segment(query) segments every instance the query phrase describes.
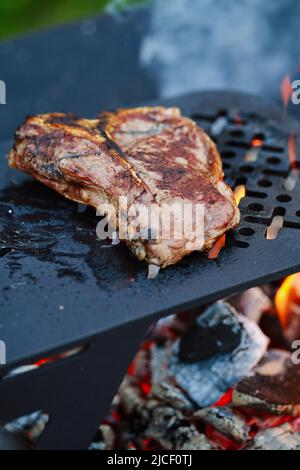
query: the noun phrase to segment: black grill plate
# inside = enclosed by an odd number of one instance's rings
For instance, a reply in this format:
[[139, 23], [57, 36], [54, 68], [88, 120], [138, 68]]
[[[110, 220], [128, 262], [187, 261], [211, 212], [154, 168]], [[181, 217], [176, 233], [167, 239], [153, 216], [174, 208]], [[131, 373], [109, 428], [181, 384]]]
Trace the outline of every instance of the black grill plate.
[[[238, 93], [209, 92], [190, 95], [166, 101], [160, 104], [181, 106], [184, 114], [194, 117], [207, 131], [215, 128], [211, 126], [219, 116], [226, 116], [226, 127], [215, 137], [223, 158], [227, 182], [234, 186], [245, 183], [249, 194], [241, 203], [242, 221], [240, 227], [227, 237], [227, 245], [217, 260], [209, 260], [198, 252], [184, 259], [177, 265], [161, 272], [155, 280], [146, 279], [147, 265], [135, 260], [124, 246], [110, 247], [96, 239], [95, 228], [98, 221], [92, 208], [80, 213], [76, 204], [66, 200], [32, 179], [16, 171], [8, 169], [5, 155], [11, 143], [1, 144], [1, 174], [0, 213], [1, 228], [0, 245], [1, 258], [0, 339], [6, 340], [8, 361], [12, 364], [89, 337], [139, 318], [174, 312], [199, 305], [233, 292], [300, 270], [300, 183], [290, 193], [282, 188], [290, 168], [287, 146], [289, 132], [299, 132], [299, 124], [291, 118], [284, 117], [282, 112], [272, 105], [263, 103], [262, 99]], [[274, 215], [284, 215], [284, 225], [275, 240], [266, 240], [264, 231]], [[264, 139], [256, 161], [245, 161], [244, 158], [253, 137]]]

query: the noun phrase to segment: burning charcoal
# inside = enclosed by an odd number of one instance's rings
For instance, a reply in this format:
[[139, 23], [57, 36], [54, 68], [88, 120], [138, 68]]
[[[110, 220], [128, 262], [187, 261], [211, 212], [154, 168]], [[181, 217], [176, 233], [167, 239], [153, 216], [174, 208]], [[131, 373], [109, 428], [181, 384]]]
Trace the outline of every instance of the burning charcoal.
[[216, 407], [204, 408], [194, 413], [193, 416], [197, 419], [199, 419], [212, 426], [218, 431], [230, 439], [238, 443], [244, 443], [248, 439], [249, 435], [249, 428], [245, 422], [238, 415], [233, 412], [231, 408], [223, 406], [225, 407]]
[[175, 408], [179, 410], [187, 412], [193, 410], [193, 405], [187, 398], [181, 390], [175, 385], [167, 382], [162, 382], [164, 383], [153, 385], [151, 392], [151, 396], [157, 399], [169, 404]]
[[210, 135], [213, 137], [215, 137], [219, 135], [225, 128], [227, 124], [227, 118], [224, 116], [220, 116], [211, 124], [210, 129]]
[[26, 437], [30, 440], [35, 442], [44, 430], [49, 420], [49, 414], [41, 411], [37, 411], [27, 415], [23, 416], [16, 419], [8, 423], [4, 426], [5, 430], [14, 434]]
[[171, 351], [171, 347], [170, 344], [166, 344], [165, 347], [159, 347], [153, 344], [151, 348], [151, 361], [152, 381], [152, 385], [158, 384], [169, 381], [168, 361], [168, 357]]
[[300, 338], [300, 272], [287, 277], [280, 286], [275, 297], [275, 304], [280, 321], [284, 336], [289, 342], [291, 342]]
[[149, 375], [149, 355], [147, 350], [143, 349], [139, 350], [135, 357], [134, 362], [134, 374], [136, 378], [140, 381], [143, 381], [146, 376]]
[[274, 414], [295, 416], [300, 414], [300, 365], [293, 365], [290, 353], [279, 350], [270, 350], [255, 369], [254, 374], [244, 378], [237, 386], [233, 394], [233, 402], [238, 406], [252, 407], [256, 409], [266, 411]]
[[263, 291], [260, 287], [255, 287], [245, 291], [241, 293], [235, 294], [226, 300], [240, 313], [244, 314], [248, 319], [253, 321], [258, 324], [262, 314], [270, 309], [272, 305], [271, 301], [267, 295]]
[[141, 393], [137, 386], [131, 384], [129, 380], [125, 379], [120, 386], [119, 391], [120, 401], [124, 408], [127, 414], [131, 414], [132, 412], [143, 408], [145, 401], [141, 394]]
[[99, 439], [91, 444], [90, 449], [93, 450], [113, 450], [114, 448], [115, 437], [115, 433], [113, 429], [110, 425], [106, 424], [101, 424], [99, 428], [99, 435], [100, 433]]
[[217, 302], [210, 307], [199, 317], [193, 328], [195, 332], [189, 333], [180, 340], [175, 341], [170, 362], [170, 370], [179, 385], [199, 407], [209, 406], [217, 401], [231, 387], [241, 380], [257, 363], [266, 351], [268, 341], [256, 324], [237, 314], [234, 308], [223, 302]]
[[148, 427], [145, 433], [146, 437], [154, 439], [159, 442], [162, 447], [169, 450], [209, 450], [213, 448], [211, 444], [205, 436], [205, 435], [199, 433], [194, 424], [183, 415], [180, 411], [170, 406], [157, 404], [157, 402], [149, 403], [151, 410], [151, 419]]
[[274, 307], [269, 311], [264, 313], [261, 318], [259, 322], [259, 326], [265, 335], [270, 338], [270, 348], [276, 348], [288, 350], [289, 346], [288, 342], [284, 336], [280, 321]]
[[247, 450], [300, 450], [300, 432], [293, 432], [292, 426], [288, 423], [285, 423], [277, 427], [268, 429], [257, 433], [253, 440], [253, 444]]

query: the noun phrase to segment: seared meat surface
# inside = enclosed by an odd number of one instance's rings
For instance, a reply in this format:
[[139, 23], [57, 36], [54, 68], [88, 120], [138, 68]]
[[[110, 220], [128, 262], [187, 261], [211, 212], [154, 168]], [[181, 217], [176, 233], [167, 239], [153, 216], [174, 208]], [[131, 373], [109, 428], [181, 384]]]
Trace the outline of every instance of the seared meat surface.
[[[54, 113], [29, 117], [17, 131], [15, 137], [15, 145], [9, 155], [10, 166], [23, 170], [70, 199], [99, 208], [106, 203], [111, 203], [118, 210], [120, 196], [126, 196], [129, 204], [156, 205], [160, 207], [164, 204], [170, 205], [175, 201], [182, 203], [201, 203], [204, 207], [204, 243], [201, 249], [207, 252], [219, 237], [227, 230], [237, 225], [239, 221], [239, 211], [236, 205], [232, 191], [223, 181], [222, 162], [214, 144], [204, 131], [188, 118], [182, 117], [178, 108], [146, 107], [103, 113], [95, 120], [81, 119], [72, 114]], [[139, 259], [145, 259], [148, 263], [163, 267], [176, 263], [184, 256], [194, 250], [192, 234], [186, 234], [182, 239], [164, 239], [157, 235], [154, 241], [141, 237], [125, 241]]]

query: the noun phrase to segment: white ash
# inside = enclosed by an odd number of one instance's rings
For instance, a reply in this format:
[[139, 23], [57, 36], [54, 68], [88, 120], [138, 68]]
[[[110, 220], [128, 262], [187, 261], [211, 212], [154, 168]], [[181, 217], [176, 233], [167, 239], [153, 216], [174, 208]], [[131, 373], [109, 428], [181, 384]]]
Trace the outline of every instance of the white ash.
[[240, 334], [240, 344], [231, 352], [214, 354], [211, 358], [193, 363], [185, 363], [179, 360], [179, 339], [174, 344], [172, 354], [169, 364], [170, 371], [174, 376], [179, 385], [191, 398], [199, 407], [209, 406], [218, 401], [227, 390], [238, 383], [243, 377], [249, 373], [262, 357], [266, 350], [269, 341], [256, 324], [250, 321], [246, 318], [236, 313], [232, 307], [222, 302], [217, 302], [206, 310], [197, 320], [198, 324], [203, 327], [208, 327], [218, 325], [225, 325], [229, 326], [236, 332]]
[[243, 379], [241, 381], [234, 390], [232, 399], [234, 404], [240, 407], [248, 407], [278, 415], [298, 416], [300, 413], [300, 365], [293, 364], [291, 355], [288, 351], [274, 350], [269, 350], [251, 374]]
[[166, 382], [161, 382], [163, 383], [153, 385], [151, 391], [151, 397], [155, 398], [164, 402], [170, 405], [179, 410], [187, 413], [193, 411], [193, 405], [191, 402], [177, 386], [173, 384]]
[[236, 294], [228, 298], [227, 301], [240, 313], [246, 316], [248, 319], [253, 321], [258, 324], [263, 313], [271, 309], [272, 303], [270, 299], [264, 292], [260, 287], [255, 287], [247, 290], [241, 293]]
[[233, 411], [230, 407], [225, 406], [219, 407], [214, 407], [204, 408], [195, 412], [193, 417], [213, 426], [215, 429], [230, 439], [236, 442], [241, 444], [245, 442], [249, 439], [249, 427], [241, 417]]
[[149, 438], [153, 438], [159, 442], [166, 450], [210, 450], [214, 448], [204, 434], [199, 433], [193, 423], [189, 420], [178, 410], [171, 406], [160, 404], [157, 400], [149, 403], [149, 409], [151, 413], [151, 417], [147, 428], [145, 431], [145, 436]]
[[49, 420], [49, 414], [41, 411], [37, 411], [27, 415], [23, 416], [16, 419], [8, 423], [4, 426], [5, 430], [13, 434], [22, 436], [26, 438], [31, 441], [35, 442], [44, 430]]
[[90, 447], [90, 450], [112, 450], [114, 449], [115, 441], [115, 432], [112, 427], [108, 424], [101, 424], [99, 428], [99, 431], [100, 435], [97, 441], [93, 442]]
[[300, 432], [294, 432], [292, 427], [289, 423], [285, 423], [280, 426], [262, 431], [257, 433], [253, 440], [253, 444], [248, 447], [249, 450], [300, 450]]

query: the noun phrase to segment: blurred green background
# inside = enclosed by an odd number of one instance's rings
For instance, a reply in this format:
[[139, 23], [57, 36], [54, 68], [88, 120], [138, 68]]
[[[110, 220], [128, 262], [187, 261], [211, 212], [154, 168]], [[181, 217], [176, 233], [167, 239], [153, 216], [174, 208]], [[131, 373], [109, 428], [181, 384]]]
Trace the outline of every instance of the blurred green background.
[[58, 24], [91, 16], [104, 11], [110, 11], [119, 10], [128, 6], [144, 3], [143, 0], [0, 0], [0, 39], [8, 38], [27, 32]]

